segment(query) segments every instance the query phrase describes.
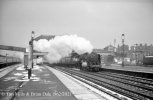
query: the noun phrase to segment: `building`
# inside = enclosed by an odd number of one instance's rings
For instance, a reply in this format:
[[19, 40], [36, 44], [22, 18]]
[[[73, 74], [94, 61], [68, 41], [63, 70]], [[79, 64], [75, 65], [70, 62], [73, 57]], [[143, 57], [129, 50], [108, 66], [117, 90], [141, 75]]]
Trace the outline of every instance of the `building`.
[[[116, 52], [119, 54], [123, 54], [123, 44], [122, 46], [118, 45]], [[127, 57], [129, 54], [129, 46], [128, 45], [124, 45], [124, 53]]]
[[111, 55], [112, 56], [114, 56], [114, 47], [110, 45], [108, 46], [107, 46], [103, 49], [93, 49], [93, 52], [100, 54], [101, 58], [101, 64], [106, 64], [106, 61], [107, 57]]
[[106, 46], [103, 50], [104, 51], [113, 52], [111, 53], [115, 52], [115, 47], [111, 45]]
[[136, 44], [132, 46], [131, 47], [132, 57], [131, 58], [132, 60], [136, 60], [137, 63], [142, 63], [144, 55], [145, 56], [153, 56], [153, 45], [151, 44], [152, 45], [143, 44], [145, 45], [141, 44]]
[[100, 54], [101, 56], [114, 55], [114, 52], [102, 49], [93, 49], [93, 52]]

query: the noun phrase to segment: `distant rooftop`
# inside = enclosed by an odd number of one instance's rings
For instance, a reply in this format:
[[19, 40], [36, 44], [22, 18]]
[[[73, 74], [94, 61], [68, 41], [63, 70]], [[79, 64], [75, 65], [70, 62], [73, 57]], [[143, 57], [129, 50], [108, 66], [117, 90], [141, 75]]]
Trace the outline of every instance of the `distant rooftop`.
[[93, 49], [93, 52], [98, 53], [110, 53], [112, 52], [107, 50], [101, 49]]
[[38, 41], [41, 39], [45, 39], [49, 40], [54, 38], [56, 36], [54, 35], [41, 35], [37, 37], [36, 36], [35, 40]]

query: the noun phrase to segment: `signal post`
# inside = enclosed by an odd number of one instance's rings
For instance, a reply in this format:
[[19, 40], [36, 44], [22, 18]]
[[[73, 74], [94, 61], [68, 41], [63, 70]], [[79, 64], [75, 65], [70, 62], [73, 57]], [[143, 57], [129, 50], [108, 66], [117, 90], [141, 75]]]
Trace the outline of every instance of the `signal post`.
[[34, 35], [34, 31], [32, 31], [31, 38], [31, 40], [29, 42], [29, 53], [28, 60], [29, 64], [27, 65], [29, 65], [28, 70], [28, 78], [29, 80], [32, 74], [33, 62], [33, 45]]

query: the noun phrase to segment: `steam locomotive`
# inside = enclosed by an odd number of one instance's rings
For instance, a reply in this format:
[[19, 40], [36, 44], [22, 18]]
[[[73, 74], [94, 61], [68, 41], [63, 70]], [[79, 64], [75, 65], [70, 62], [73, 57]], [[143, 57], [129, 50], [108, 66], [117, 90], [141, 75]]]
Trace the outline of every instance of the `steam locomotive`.
[[67, 67], [72, 68], [77, 68], [81, 70], [88, 71], [100, 71], [101, 67], [101, 58], [99, 54], [95, 53], [91, 52], [93, 53], [88, 54], [90, 53], [85, 53], [81, 55], [75, 54], [70, 55], [72, 56], [62, 58], [59, 62], [55, 64], [54, 62], [54, 66], [55, 65]]

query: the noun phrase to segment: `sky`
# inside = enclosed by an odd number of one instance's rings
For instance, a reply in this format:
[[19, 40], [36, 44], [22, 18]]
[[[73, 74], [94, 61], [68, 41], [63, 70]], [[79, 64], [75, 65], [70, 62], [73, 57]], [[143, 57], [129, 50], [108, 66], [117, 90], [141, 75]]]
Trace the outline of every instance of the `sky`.
[[32, 31], [35, 31], [37, 37], [42, 34], [54, 35], [75, 34], [79, 36], [83, 37], [90, 41], [94, 48], [103, 48], [106, 46], [111, 44], [114, 45], [114, 39], [116, 39], [116, 47], [119, 43], [121, 46], [121, 34], [125, 34], [125, 44], [132, 45], [139, 43], [145, 44], [145, 43], [149, 44], [153, 44], [153, 0], [0, 0], [0, 44], [5, 45], [17, 46], [22, 47], [27, 47], [29, 42]]

